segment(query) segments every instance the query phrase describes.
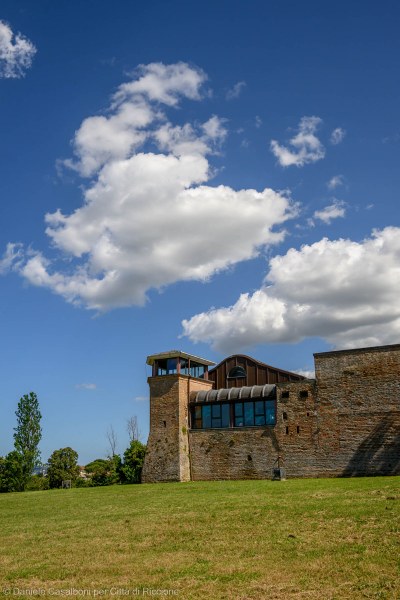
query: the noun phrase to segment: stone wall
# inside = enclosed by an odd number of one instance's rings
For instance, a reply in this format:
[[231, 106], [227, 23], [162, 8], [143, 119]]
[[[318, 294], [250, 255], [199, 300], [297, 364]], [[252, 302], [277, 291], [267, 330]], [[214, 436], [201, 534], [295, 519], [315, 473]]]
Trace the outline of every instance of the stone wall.
[[272, 469], [276, 464], [278, 455], [282, 457], [287, 477], [322, 477], [391, 474], [400, 474], [400, 346], [395, 346], [315, 354], [316, 382], [310, 380], [277, 385], [277, 410], [275, 427], [191, 431], [189, 436], [192, 474], [192, 479], [257, 479], [270, 478]]
[[173, 375], [150, 377], [148, 381], [150, 388], [150, 431], [144, 465], [142, 473], [142, 482], [146, 483], [176, 481], [187, 481], [191, 480], [188, 434], [188, 404], [190, 392], [204, 389], [209, 390], [212, 386], [212, 382], [193, 378], [189, 376], [173, 374]]
[[331, 428], [334, 432], [336, 452], [332, 452], [326, 438], [322, 437], [322, 442], [318, 448], [317, 466], [320, 471], [326, 474], [352, 476], [359, 475], [400, 474], [400, 344], [381, 347], [316, 354], [315, 359], [321, 434], [327, 435], [326, 429]]
[[149, 378], [151, 398], [151, 427], [142, 480], [146, 482], [233, 479], [258, 479], [271, 478], [272, 471], [281, 455], [287, 477], [319, 477], [388, 474], [400, 474], [400, 345], [384, 347], [315, 354], [316, 380], [277, 384], [277, 402], [276, 423], [274, 427], [247, 427], [223, 429], [189, 430], [188, 407], [190, 392], [211, 388], [212, 382], [181, 375], [172, 375]]
[[314, 448], [316, 423], [314, 389], [315, 385], [313, 381], [304, 381], [277, 385], [277, 410], [275, 427], [247, 427], [212, 430], [191, 430], [189, 435], [192, 475], [193, 480], [246, 479], [271, 479], [272, 469], [277, 466], [278, 456], [282, 457], [284, 466], [291, 477], [315, 476]]

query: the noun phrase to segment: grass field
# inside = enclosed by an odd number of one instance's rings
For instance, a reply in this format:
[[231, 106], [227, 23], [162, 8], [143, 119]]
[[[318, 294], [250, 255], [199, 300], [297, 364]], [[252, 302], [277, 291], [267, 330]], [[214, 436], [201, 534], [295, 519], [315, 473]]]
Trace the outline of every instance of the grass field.
[[0, 586], [3, 595], [15, 597], [159, 597], [211, 599], [236, 598], [285, 599], [400, 598], [400, 477], [350, 479], [222, 482], [120, 486], [0, 495]]

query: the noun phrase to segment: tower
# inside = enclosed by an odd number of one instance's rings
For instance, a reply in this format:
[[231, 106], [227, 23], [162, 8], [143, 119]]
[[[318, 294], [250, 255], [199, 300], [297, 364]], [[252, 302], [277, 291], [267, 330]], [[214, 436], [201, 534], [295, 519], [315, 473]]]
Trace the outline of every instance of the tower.
[[150, 430], [142, 476], [142, 483], [169, 481], [191, 481], [191, 472], [188, 431], [190, 426], [188, 406], [190, 393], [194, 391], [210, 390], [214, 383], [208, 380], [208, 367], [216, 363], [176, 350], [168, 351], [147, 357], [147, 364], [152, 366], [152, 376], [148, 378], [150, 390]]

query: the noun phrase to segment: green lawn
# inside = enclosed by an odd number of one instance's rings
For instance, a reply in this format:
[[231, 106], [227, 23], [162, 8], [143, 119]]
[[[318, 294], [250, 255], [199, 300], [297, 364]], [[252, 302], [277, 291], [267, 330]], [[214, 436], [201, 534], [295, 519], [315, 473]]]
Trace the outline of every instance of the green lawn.
[[0, 588], [14, 597], [41, 596], [98, 597], [139, 597], [267, 599], [400, 598], [399, 560], [400, 554], [400, 477], [377, 478], [315, 480], [208, 482], [127, 486], [49, 491], [0, 495]]

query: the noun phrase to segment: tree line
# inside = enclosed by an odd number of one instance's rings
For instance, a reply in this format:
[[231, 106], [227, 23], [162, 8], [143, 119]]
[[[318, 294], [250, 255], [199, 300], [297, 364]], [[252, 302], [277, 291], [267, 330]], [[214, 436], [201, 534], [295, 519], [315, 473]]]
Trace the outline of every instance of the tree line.
[[110, 454], [105, 458], [100, 458], [91, 462], [82, 469], [78, 466], [78, 453], [70, 447], [62, 448], [54, 451], [48, 459], [47, 465], [42, 464], [40, 458], [39, 444], [42, 437], [41, 420], [42, 416], [40, 412], [38, 399], [35, 392], [20, 397], [16, 413], [17, 424], [14, 430], [14, 449], [4, 457], [0, 457], [0, 492], [15, 492], [29, 490], [42, 490], [62, 487], [64, 481], [75, 487], [84, 487], [122, 483], [140, 483], [142, 469], [146, 447], [140, 442], [138, 425], [136, 416], [128, 419], [127, 426], [130, 442], [122, 457], [116, 453], [116, 436], [112, 426], [107, 433], [107, 437], [110, 447]]

